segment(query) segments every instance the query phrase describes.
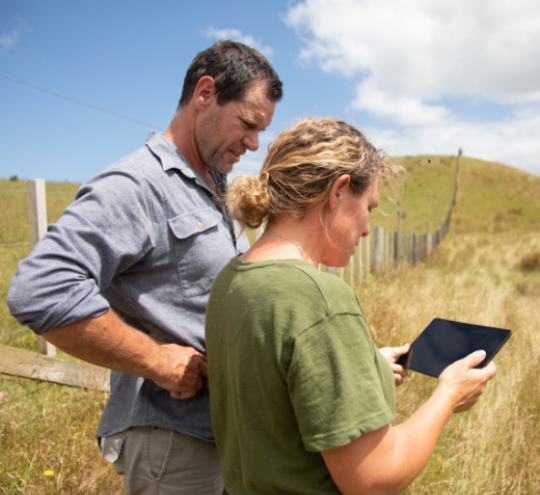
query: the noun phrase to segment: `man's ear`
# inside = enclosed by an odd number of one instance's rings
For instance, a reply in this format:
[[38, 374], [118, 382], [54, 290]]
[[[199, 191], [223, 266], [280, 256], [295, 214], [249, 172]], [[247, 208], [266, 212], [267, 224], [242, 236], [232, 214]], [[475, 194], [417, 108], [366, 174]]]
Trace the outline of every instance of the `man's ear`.
[[192, 101], [196, 109], [200, 111], [203, 110], [211, 104], [211, 103], [217, 96], [215, 88], [215, 82], [213, 78], [209, 76], [203, 76], [198, 82], [196, 86], [193, 94]]
[[351, 179], [349, 174], [345, 174], [338, 177], [334, 183], [331, 189], [329, 197], [329, 203], [330, 211], [335, 210], [343, 197], [345, 189], [350, 185]]

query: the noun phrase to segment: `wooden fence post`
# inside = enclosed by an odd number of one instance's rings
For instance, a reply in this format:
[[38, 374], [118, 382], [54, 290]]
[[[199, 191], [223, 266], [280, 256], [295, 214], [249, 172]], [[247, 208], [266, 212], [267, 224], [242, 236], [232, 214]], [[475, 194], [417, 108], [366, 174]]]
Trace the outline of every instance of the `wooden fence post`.
[[[28, 222], [30, 234], [30, 241], [32, 250], [46, 232], [47, 228], [47, 215], [46, 202], [45, 181], [42, 179], [32, 179], [27, 181], [28, 218]], [[56, 355], [56, 350], [54, 346], [46, 341], [42, 336], [37, 336], [39, 353], [44, 354], [51, 357]]]
[[385, 250], [384, 255], [384, 266], [385, 270], [389, 270], [390, 249], [391, 244], [390, 241], [390, 237], [391, 233], [387, 228], [385, 231], [385, 237], [384, 246]]
[[383, 251], [383, 230], [380, 226], [376, 224], [373, 229], [373, 236], [374, 248], [373, 246], [374, 254], [374, 273], [379, 273], [381, 270]]
[[360, 238], [357, 248], [357, 259], [358, 267], [357, 265], [358, 279], [358, 287], [361, 287], [362, 283], [362, 274], [363, 276], [362, 269], [362, 250], [363, 238]]
[[262, 223], [255, 231], [255, 235], [256, 241], [259, 240], [262, 235], [264, 231], [264, 226]]
[[402, 215], [400, 209], [397, 214], [397, 219], [398, 223], [396, 235], [395, 240], [395, 253], [394, 253], [396, 268], [399, 269], [401, 264], [401, 253], [402, 249], [401, 244], [401, 223]]
[[[371, 268], [370, 265], [370, 236], [366, 236], [365, 238], [364, 236], [365, 242], [365, 277], [366, 285], [369, 285], [369, 277]], [[369, 228], [369, 223], [368, 225], [368, 230]]]

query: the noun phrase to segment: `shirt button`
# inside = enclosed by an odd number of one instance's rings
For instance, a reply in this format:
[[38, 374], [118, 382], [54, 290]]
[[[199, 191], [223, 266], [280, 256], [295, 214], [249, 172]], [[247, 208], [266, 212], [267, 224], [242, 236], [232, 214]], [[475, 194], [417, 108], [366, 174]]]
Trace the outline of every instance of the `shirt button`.
[[198, 225], [199, 228], [203, 228], [204, 226], [205, 225], [201, 222], [199, 222]]

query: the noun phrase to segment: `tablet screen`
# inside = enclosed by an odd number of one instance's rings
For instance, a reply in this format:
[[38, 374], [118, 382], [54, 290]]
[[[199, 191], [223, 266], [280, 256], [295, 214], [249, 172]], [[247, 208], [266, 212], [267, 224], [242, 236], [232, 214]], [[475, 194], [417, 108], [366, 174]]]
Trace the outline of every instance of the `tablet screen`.
[[456, 361], [465, 357], [473, 352], [480, 350], [486, 351], [486, 358], [475, 368], [483, 368], [489, 363], [512, 334], [510, 330], [463, 323], [436, 318], [428, 326], [411, 345], [410, 356], [405, 355], [400, 363], [406, 365], [409, 359], [409, 369], [437, 378], [446, 367]]

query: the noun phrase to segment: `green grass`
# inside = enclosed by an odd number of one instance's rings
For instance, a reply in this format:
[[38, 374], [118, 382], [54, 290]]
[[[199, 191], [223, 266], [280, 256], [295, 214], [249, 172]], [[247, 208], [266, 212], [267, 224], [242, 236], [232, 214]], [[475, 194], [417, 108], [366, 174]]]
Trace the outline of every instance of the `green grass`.
[[470, 158], [463, 158], [461, 165], [457, 200], [459, 207], [455, 213], [452, 226], [456, 233], [477, 232], [498, 233], [496, 232], [527, 231], [538, 229], [540, 214], [540, 178], [522, 171], [499, 164]]
[[[29, 243], [29, 238], [26, 187], [26, 181], [21, 180], [15, 181], [0, 179], [0, 205], [2, 212], [0, 216], [0, 244]], [[10, 281], [17, 271], [17, 261], [26, 257], [30, 252], [30, 246], [0, 246], [0, 335], [17, 331], [22, 327], [10, 316], [5, 300]], [[46, 191], [67, 192], [71, 194], [46, 194], [48, 222], [53, 223], [59, 219], [65, 209], [73, 200], [79, 185], [70, 183], [61, 183], [47, 182]], [[27, 331], [0, 339], [1, 344], [37, 351], [37, 341], [33, 332]]]
[[[396, 158], [396, 162], [404, 167], [407, 172], [404, 183], [401, 208], [402, 214], [402, 233], [422, 233], [426, 232], [428, 221], [430, 233], [434, 231], [439, 227], [446, 217], [454, 190], [456, 157], [438, 156], [418, 156], [416, 157], [402, 157]], [[397, 231], [397, 207], [388, 200], [388, 196], [393, 197], [392, 191], [382, 190], [379, 209], [373, 211], [370, 217], [370, 224], [378, 224], [386, 229]]]

